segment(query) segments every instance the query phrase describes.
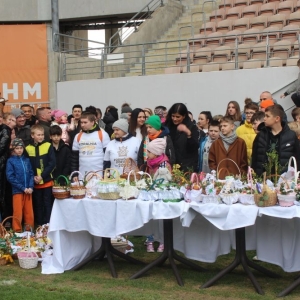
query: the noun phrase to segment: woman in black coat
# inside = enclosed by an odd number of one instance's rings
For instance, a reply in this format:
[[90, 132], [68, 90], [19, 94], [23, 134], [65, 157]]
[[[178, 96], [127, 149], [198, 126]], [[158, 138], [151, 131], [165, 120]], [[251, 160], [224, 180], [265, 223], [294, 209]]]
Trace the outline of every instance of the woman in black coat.
[[3, 123], [3, 113], [4, 112], [0, 111], [0, 220], [2, 219], [2, 215], [4, 211], [5, 201], [6, 176], [6, 163], [9, 156], [9, 150], [11, 139], [11, 130], [7, 125]]
[[182, 103], [176, 103], [169, 109], [165, 125], [169, 128], [171, 137], [174, 147], [175, 151], [176, 163], [180, 165], [182, 171], [196, 171], [198, 163], [198, 133], [197, 126], [193, 124], [188, 115], [188, 111], [186, 106]]

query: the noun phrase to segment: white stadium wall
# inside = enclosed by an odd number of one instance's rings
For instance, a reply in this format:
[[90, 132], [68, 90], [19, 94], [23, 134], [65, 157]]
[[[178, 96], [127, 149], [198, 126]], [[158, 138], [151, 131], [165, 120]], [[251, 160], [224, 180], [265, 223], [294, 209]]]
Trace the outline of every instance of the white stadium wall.
[[[286, 87], [297, 78], [299, 69], [296, 67], [286, 67], [276, 68], [267, 68], [229, 71], [159, 75], [104, 79], [70, 81], [57, 83], [57, 107], [71, 113], [72, 105], [79, 103], [84, 107], [91, 105], [101, 108], [103, 112], [108, 105], [113, 105], [120, 109], [122, 103], [126, 102], [130, 103], [133, 108], [140, 107], [142, 108], [147, 107], [153, 108], [158, 105], [163, 105], [169, 108], [173, 103], [180, 102], [184, 102], [196, 118], [201, 110], [210, 110], [213, 115], [218, 114], [224, 114], [227, 103], [231, 100], [239, 101], [242, 110], [245, 97], [250, 97], [255, 101], [259, 101], [259, 94], [263, 91], [267, 90], [274, 94], [274, 98], [286, 109], [290, 108], [293, 104], [290, 97], [280, 100], [279, 96], [286, 88]], [[287, 112], [289, 118], [291, 113]]]

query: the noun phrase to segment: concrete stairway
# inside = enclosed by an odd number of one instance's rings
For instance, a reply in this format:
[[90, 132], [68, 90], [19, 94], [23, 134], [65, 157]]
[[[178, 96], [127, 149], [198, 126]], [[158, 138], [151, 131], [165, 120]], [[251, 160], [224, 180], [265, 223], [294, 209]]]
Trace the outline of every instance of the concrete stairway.
[[[150, 49], [149, 48], [145, 55], [145, 65], [146, 75], [164, 74], [164, 68], [175, 65], [175, 61], [178, 56], [179, 52], [187, 49], [187, 40], [197, 34], [199, 34], [199, 30], [202, 24], [202, 14], [197, 13], [202, 11], [202, 0], [200, 4], [190, 3], [193, 1], [186, 1], [186, 10], [183, 14], [166, 32]], [[125, 74], [126, 77], [131, 76], [142, 76], [142, 57], [141, 59], [131, 67], [129, 72]], [[206, 18], [208, 21], [210, 12], [215, 8], [209, 3], [207, 3], [204, 8], [206, 14]]]

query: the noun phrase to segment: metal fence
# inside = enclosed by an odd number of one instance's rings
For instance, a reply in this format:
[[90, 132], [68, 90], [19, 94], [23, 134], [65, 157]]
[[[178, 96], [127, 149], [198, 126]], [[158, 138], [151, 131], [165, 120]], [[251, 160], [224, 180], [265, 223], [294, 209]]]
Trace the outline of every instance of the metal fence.
[[[209, 44], [210, 39], [209, 35], [201, 38], [188, 38], [148, 43], [120, 45], [117, 53], [110, 54], [111, 48], [103, 43], [93, 42], [98, 46], [93, 48], [85, 46], [88, 40], [83, 40], [80, 47], [78, 46], [75, 50], [60, 51], [60, 64], [59, 81], [79, 79], [85, 76], [86, 79], [93, 78], [106, 78], [135, 75], [136, 76], [142, 76], [157, 73], [164, 73], [165, 68], [176, 65], [184, 67], [186, 72], [189, 72], [191, 65], [195, 66], [195, 58], [198, 50], [201, 52], [201, 46]], [[270, 60], [274, 55], [274, 43], [279, 40], [284, 41], [281, 34], [294, 34], [298, 41], [297, 44], [299, 49], [299, 30], [279, 30], [268, 32], [260, 32], [248, 34], [228, 35], [220, 36], [218, 46], [224, 45], [224, 38], [228, 39], [231, 38], [230, 53], [224, 62], [234, 62], [236, 69], [242, 68], [241, 61], [239, 55], [242, 43], [247, 37], [256, 35], [257, 39], [251, 44], [247, 59], [255, 58], [256, 47], [260, 47], [260, 60], [264, 60], [267, 68], [270, 64]], [[285, 48], [286, 56], [285, 60], [298, 51], [296, 45], [290, 43], [287, 38], [286, 47], [282, 43], [282, 53]], [[205, 62], [198, 64], [201, 65], [214, 61], [216, 54], [215, 46], [211, 52], [211, 56], [208, 56]], [[91, 51], [100, 50], [99, 55], [90, 56]], [[260, 42], [264, 42], [264, 44], [256, 44]]]

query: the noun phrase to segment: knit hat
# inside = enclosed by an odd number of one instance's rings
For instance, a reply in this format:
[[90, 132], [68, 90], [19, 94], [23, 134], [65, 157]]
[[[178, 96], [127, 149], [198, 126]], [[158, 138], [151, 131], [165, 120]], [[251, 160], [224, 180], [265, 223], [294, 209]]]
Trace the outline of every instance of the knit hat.
[[17, 118], [22, 115], [24, 115], [23, 109], [22, 111], [20, 108], [13, 108], [11, 111], [11, 112], [15, 117], [16, 118]]
[[161, 121], [159, 116], [157, 115], [151, 115], [153, 116], [148, 116], [150, 117], [146, 120], [145, 124], [147, 124], [153, 127], [154, 129], [159, 130], [161, 129]]
[[123, 113], [120, 115], [120, 119], [124, 119], [128, 121], [129, 117], [127, 113]]
[[51, 115], [56, 119], [57, 119], [63, 116], [63, 115], [67, 115], [67, 113], [65, 111], [61, 110], [55, 110], [51, 112]]
[[23, 147], [24, 149], [25, 147], [23, 140], [19, 138], [15, 138], [11, 143], [11, 147], [14, 149], [19, 146]]
[[123, 108], [122, 106], [121, 113], [131, 113], [132, 112], [132, 108], [129, 106], [124, 106]]
[[260, 106], [262, 108], [266, 108], [270, 106], [273, 106], [274, 104], [273, 100], [269, 99], [261, 101]]
[[114, 122], [112, 128], [118, 128], [126, 133], [128, 133], [128, 129], [129, 125], [127, 120], [123, 119], [119, 119], [118, 121]]
[[164, 138], [156, 138], [149, 143], [147, 147], [147, 150], [155, 155], [159, 156], [163, 154], [165, 151], [166, 146], [166, 142]]

